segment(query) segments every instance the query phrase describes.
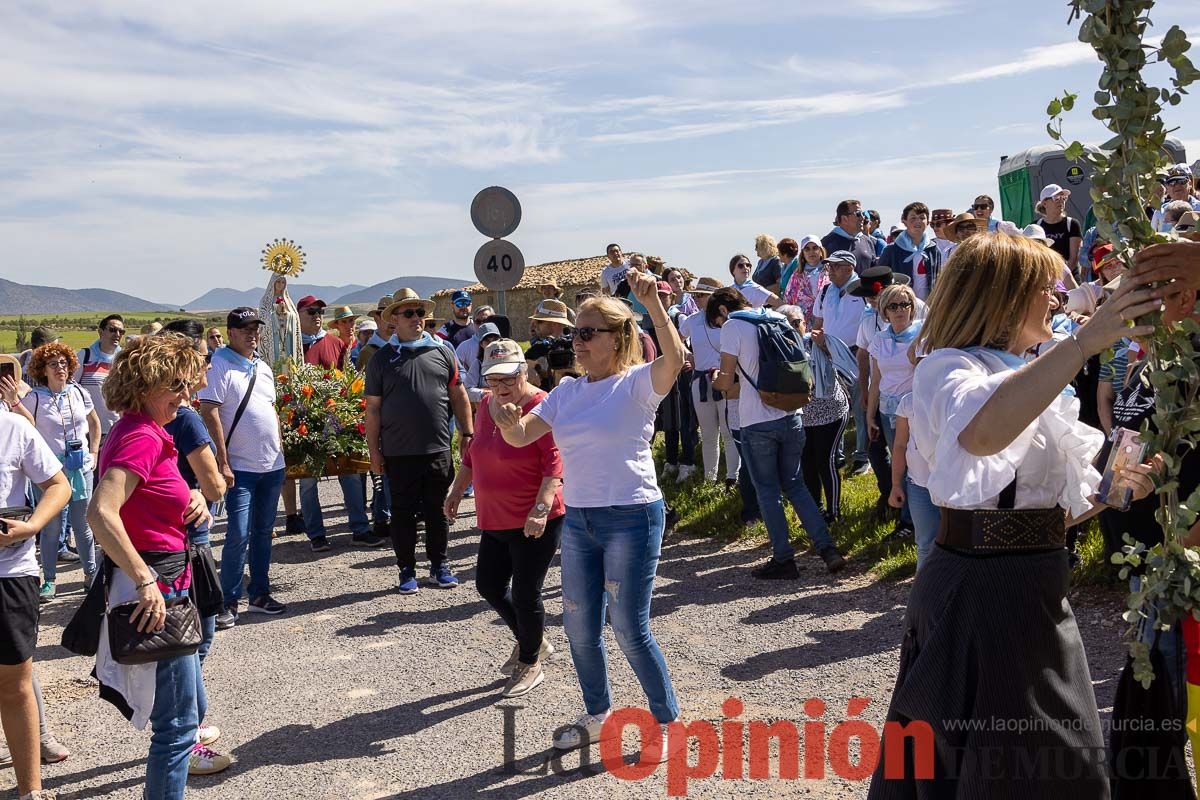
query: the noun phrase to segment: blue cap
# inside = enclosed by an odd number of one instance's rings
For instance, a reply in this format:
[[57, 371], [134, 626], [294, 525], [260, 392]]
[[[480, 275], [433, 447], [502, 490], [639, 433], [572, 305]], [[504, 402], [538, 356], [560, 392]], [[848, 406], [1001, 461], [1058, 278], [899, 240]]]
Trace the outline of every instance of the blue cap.
[[845, 250], [839, 250], [832, 253], [822, 261], [826, 264], [835, 263], [844, 263], [852, 266], [856, 266], [856, 259], [853, 253]]
[[497, 325], [491, 322], [487, 322], [480, 326], [477, 331], [476, 336], [477, 340], [481, 342], [489, 336], [495, 336], [500, 337], [501, 333]]
[[451, 302], [456, 305], [462, 304], [464, 300], [467, 305], [471, 304], [471, 297], [467, 291], [460, 289], [452, 293], [451, 298]]

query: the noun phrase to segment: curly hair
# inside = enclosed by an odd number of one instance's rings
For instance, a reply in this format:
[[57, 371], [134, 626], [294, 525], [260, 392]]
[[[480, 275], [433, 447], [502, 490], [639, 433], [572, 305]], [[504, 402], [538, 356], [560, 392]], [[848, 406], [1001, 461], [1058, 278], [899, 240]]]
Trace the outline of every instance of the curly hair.
[[63, 356], [68, 363], [68, 379], [78, 367], [78, 358], [71, 347], [61, 342], [53, 342], [41, 346], [33, 350], [27, 369], [28, 375], [38, 383], [44, 384], [46, 380], [46, 361], [54, 360], [57, 356]]
[[180, 383], [192, 388], [201, 382], [206, 366], [204, 357], [194, 349], [193, 341], [185, 335], [173, 333], [161, 335], [141, 337], [120, 352], [114, 360], [110, 371], [103, 385], [103, 396], [110, 410], [117, 413], [129, 411], [140, 412], [144, 410], [144, 403], [151, 395]]

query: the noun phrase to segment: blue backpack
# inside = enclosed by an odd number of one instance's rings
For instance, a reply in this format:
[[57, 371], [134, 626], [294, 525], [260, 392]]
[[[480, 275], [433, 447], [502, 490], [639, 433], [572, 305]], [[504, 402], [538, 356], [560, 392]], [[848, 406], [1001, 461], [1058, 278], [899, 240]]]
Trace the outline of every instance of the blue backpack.
[[757, 384], [753, 381], [739, 363], [739, 371], [758, 393], [764, 405], [788, 412], [794, 412], [809, 402], [813, 384], [811, 364], [798, 332], [794, 330], [784, 318], [755, 311], [740, 311], [730, 314], [729, 318], [748, 322], [756, 326], [759, 352]]

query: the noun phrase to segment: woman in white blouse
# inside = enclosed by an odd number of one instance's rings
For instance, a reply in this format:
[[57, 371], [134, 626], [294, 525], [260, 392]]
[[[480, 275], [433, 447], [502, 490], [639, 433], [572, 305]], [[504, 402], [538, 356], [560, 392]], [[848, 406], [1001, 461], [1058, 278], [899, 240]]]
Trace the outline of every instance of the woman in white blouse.
[[[1151, 334], [1153, 326], [1127, 326], [1127, 322], [1160, 306], [1149, 292], [1120, 288], [1078, 332], [1029, 364], [1021, 357], [1030, 346], [1050, 338], [1060, 258], [1034, 242], [1001, 234], [979, 234], [962, 243], [942, 274], [931, 297], [929, 315], [918, 341], [928, 353], [915, 370], [911, 427], [919, 451], [928, 457], [928, 491], [942, 511], [938, 541], [916, 578], [907, 610], [899, 673], [888, 720], [925, 726], [929, 748], [915, 762], [934, 768], [932, 780], [917, 782], [910, 762], [900, 778], [882, 760], [870, 788], [869, 798], [932, 796], [1024, 798], [1108, 797], [1103, 738], [1082, 641], [1066, 596], [1069, 572], [1064, 529], [1100, 510], [1092, 496], [1101, 478], [1092, 465], [1104, 435], [1078, 421], [1079, 402], [1063, 390], [1087, 359], [1123, 337]], [[1143, 465], [1126, 476], [1138, 497], [1154, 490]], [[1049, 756], [1053, 768], [1047, 772], [1019, 768]], [[998, 759], [1005, 780], [988, 779]]]
[[719, 477], [719, 460], [722, 444], [725, 452], [726, 486], [731, 487], [736, 484], [740, 463], [740, 458], [728, 423], [727, 398], [712, 386], [713, 377], [720, 367], [720, 329], [708, 326], [704, 311], [713, 292], [723, 287], [717, 280], [702, 277], [693, 289], [692, 294], [698, 303], [699, 311], [683, 320], [679, 327], [681, 336], [686, 340], [690, 349], [687, 360], [692, 364], [690, 394], [701, 433], [704, 474], [705, 481], [716, 482]]

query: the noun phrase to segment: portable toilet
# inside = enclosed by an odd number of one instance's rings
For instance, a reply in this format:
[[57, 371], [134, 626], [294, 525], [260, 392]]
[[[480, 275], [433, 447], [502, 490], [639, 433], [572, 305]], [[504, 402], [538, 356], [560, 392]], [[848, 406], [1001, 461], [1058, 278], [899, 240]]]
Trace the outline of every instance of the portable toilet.
[[[1067, 215], [1083, 223], [1092, 205], [1091, 196], [1090, 166], [1085, 163], [1069, 161], [1062, 145], [1050, 144], [1030, 148], [1011, 156], [1002, 156], [998, 174], [1002, 218], [1023, 227], [1038, 219], [1035, 209], [1042, 188], [1050, 184], [1057, 184], [1071, 191], [1066, 210]], [[1177, 138], [1167, 138], [1165, 144], [1170, 164], [1187, 162], [1185, 148]], [[1099, 152], [1098, 148], [1088, 145], [1089, 152]]]

